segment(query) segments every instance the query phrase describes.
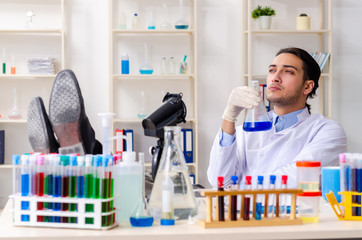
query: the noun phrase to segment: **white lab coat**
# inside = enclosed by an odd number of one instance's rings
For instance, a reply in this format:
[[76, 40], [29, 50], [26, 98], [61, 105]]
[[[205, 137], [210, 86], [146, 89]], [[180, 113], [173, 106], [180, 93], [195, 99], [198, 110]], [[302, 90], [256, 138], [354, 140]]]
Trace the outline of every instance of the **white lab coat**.
[[[275, 127], [268, 131], [254, 132], [244, 132], [241, 126], [236, 127], [236, 138], [233, 144], [229, 146], [220, 146], [220, 139], [217, 134], [211, 150], [209, 167], [207, 173], [209, 181], [213, 187], [217, 187], [217, 176], [224, 176], [224, 185], [228, 187], [231, 183], [230, 176], [235, 175], [244, 181], [246, 175], [252, 175], [252, 183], [256, 183], [256, 179], [258, 175], [264, 175], [264, 184], [269, 184], [269, 176], [273, 174], [277, 175], [277, 187], [280, 183], [280, 175], [288, 175], [288, 187], [291, 188], [297, 187], [297, 172], [296, 161], [301, 160], [310, 160], [321, 161], [322, 167], [327, 166], [338, 165], [338, 160], [339, 154], [347, 151], [347, 142], [345, 133], [343, 129], [337, 122], [325, 118], [319, 114], [309, 114], [307, 108], [298, 115], [298, 122], [292, 126], [279, 132], [275, 132]], [[272, 110], [269, 114], [272, 119]]]

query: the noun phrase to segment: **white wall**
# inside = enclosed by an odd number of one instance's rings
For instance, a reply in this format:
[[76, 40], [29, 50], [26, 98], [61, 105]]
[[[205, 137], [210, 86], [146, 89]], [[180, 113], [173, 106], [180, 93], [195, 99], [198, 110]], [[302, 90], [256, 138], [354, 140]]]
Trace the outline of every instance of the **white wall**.
[[[241, 30], [240, 1], [232, 0], [199, 0], [198, 7], [198, 33], [199, 99], [199, 159], [200, 163], [199, 173], [201, 184], [208, 185], [206, 174], [208, 163], [210, 147], [221, 122], [221, 118], [230, 90], [240, 83], [241, 79]], [[73, 0], [67, 2], [67, 30], [66, 59], [68, 68], [73, 69], [77, 76], [81, 87], [86, 107], [86, 111], [96, 131], [97, 138], [101, 138], [100, 120], [96, 113], [108, 111], [109, 107], [108, 96], [109, 67], [108, 42], [108, 1], [100, 0]], [[333, 0], [333, 15], [334, 81], [333, 118], [342, 124], [348, 136], [348, 151], [355, 152], [361, 152], [362, 137], [362, 129], [359, 125], [359, 121], [362, 117], [361, 107], [362, 97], [361, 91], [362, 87], [362, 33], [359, 26], [362, 20], [360, 13], [362, 9], [362, 1], [348, 0]], [[8, 178], [6, 169], [0, 169], [1, 182]], [[29, 145], [23, 134], [21, 149], [29, 149]], [[8, 142], [19, 142], [19, 139], [7, 139]], [[279, 49], [270, 49], [269, 55], [275, 52]]]

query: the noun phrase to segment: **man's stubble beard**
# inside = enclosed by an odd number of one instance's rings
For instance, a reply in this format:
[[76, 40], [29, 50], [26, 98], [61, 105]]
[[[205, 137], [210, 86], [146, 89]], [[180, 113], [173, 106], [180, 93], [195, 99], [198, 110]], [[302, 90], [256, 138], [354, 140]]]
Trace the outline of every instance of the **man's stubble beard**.
[[291, 94], [289, 94], [283, 97], [269, 97], [267, 93], [267, 100], [272, 104], [275, 106], [285, 106], [292, 105], [298, 102], [300, 96], [302, 92], [303, 87], [301, 85], [301, 87], [297, 89]]

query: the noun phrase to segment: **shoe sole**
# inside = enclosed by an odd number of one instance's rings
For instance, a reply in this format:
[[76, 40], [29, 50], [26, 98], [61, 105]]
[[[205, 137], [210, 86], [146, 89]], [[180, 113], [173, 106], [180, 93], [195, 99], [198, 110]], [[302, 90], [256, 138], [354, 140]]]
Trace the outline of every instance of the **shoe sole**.
[[50, 126], [47, 126], [46, 121], [44, 118], [44, 114], [46, 114], [44, 105], [42, 100], [40, 97], [36, 97], [31, 100], [28, 111], [27, 129], [29, 141], [32, 147], [35, 152], [49, 153], [50, 149], [49, 136], [47, 130]]
[[58, 141], [61, 147], [65, 147], [74, 145], [82, 142], [80, 131], [80, 121], [81, 113], [83, 106], [83, 100], [81, 94], [79, 85], [74, 73], [70, 70], [64, 70], [59, 72], [54, 81], [49, 104], [49, 119], [53, 127], [55, 134], [57, 135]]

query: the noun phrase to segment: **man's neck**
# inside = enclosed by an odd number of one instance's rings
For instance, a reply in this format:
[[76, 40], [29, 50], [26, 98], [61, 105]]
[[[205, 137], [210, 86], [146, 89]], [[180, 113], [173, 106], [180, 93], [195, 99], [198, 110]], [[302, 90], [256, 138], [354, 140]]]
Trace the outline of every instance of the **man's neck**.
[[274, 111], [278, 116], [282, 116], [292, 112], [294, 112], [302, 109], [305, 108], [305, 105], [301, 105], [303, 106], [274, 106]]

